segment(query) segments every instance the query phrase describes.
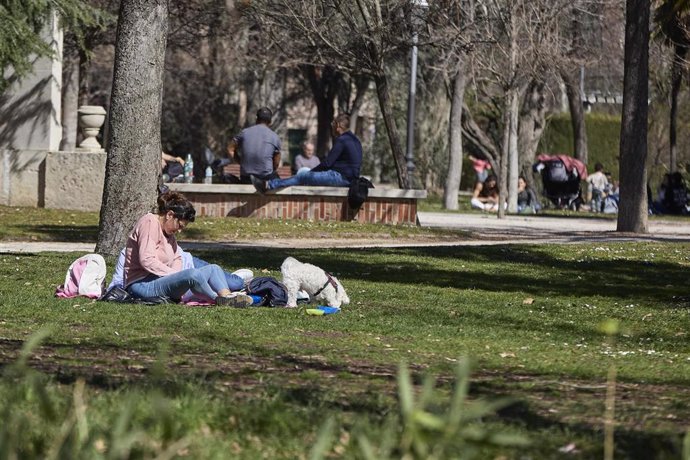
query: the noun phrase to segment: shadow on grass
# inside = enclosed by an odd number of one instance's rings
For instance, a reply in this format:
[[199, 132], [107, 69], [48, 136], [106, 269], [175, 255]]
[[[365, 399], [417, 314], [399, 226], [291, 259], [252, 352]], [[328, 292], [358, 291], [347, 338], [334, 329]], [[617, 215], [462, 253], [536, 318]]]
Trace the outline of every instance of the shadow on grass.
[[202, 254], [209, 260], [231, 269], [249, 266], [278, 271], [285, 257], [292, 256], [319, 266], [339, 276], [341, 280], [354, 279], [365, 281], [429, 287], [511, 292], [543, 297], [548, 296], [603, 297], [633, 299], [636, 303], [647, 301], [672, 303], [672, 296], [686, 294], [685, 286], [687, 274], [682, 266], [660, 260], [644, 260], [646, 255], [640, 254], [640, 259], [610, 260], [595, 260], [590, 253], [577, 260], [566, 260], [552, 256], [538, 246], [510, 246], [475, 247], [431, 247], [413, 248], [304, 250], [278, 249], [245, 249]]
[[[275, 413], [288, 410], [309, 411], [313, 415], [336, 411], [346, 411], [360, 416], [376, 424], [383, 423], [386, 416], [395, 412], [395, 366], [379, 366], [361, 362], [352, 362], [335, 364], [293, 356], [263, 356], [262, 350], [270, 355], [272, 351], [259, 349], [250, 357], [216, 356], [217, 361], [199, 356], [206, 371], [201, 370], [197, 364], [192, 368], [179, 368], [173, 363], [163, 364], [164, 373], [157, 376], [150, 371], [156, 364], [148, 360], [144, 366], [122, 364], [123, 354], [109, 366], [103, 360], [108, 357], [96, 351], [104, 348], [100, 346], [94, 351], [96, 363], [60, 360], [52, 361], [40, 356], [45, 349], [37, 351], [38, 359], [31, 366], [53, 376], [58, 383], [71, 384], [84, 377], [89, 386], [102, 390], [158, 389], [168, 396], [186, 396], [194, 388], [204, 389], [212, 393], [219, 387], [233, 389], [232, 398], [251, 398], [261, 402], [260, 406]], [[564, 413], [568, 406], [578, 402], [558, 403], [559, 393], [548, 393], [549, 388], [541, 388], [536, 392], [518, 388], [502, 375], [483, 376], [470, 387], [470, 399], [483, 398], [492, 400], [508, 394], [518, 398], [525, 396], [539, 399], [546, 397], [542, 410], [526, 401], [520, 400], [486, 419], [505, 423], [536, 434], [545, 429], [552, 433], [561, 433], [570, 440], [592, 440], [576, 447], [585, 449], [586, 454], [601, 456], [599, 450], [603, 448], [600, 418], [591, 415], [600, 409], [603, 413], [603, 394], [590, 394], [586, 387], [576, 398], [587, 402], [581, 415]], [[630, 426], [619, 426], [616, 430], [616, 454], [622, 458], [680, 458], [681, 435], [670, 432], [661, 433], [636, 429]], [[555, 446], [548, 442], [543, 445], [536, 444], [526, 450], [535, 454], [541, 451], [552, 456]], [[22, 345], [21, 341], [2, 340], [0, 344], [18, 352]], [[350, 385], [342, 381], [345, 374], [365, 379], [352, 381]], [[246, 359], [253, 360], [251, 369], [237, 368]], [[545, 405], [559, 410], [553, 415], [543, 413]], [[415, 372], [415, 380], [419, 385], [421, 375], [418, 368]], [[444, 376], [441, 385], [451, 385], [451, 380]], [[47, 349], [63, 348], [56, 344], [46, 344]], [[531, 375], [536, 380], [543, 380], [543, 375]], [[567, 423], [557, 413], [566, 414]], [[304, 372], [310, 372], [308, 379], [303, 379]], [[337, 382], [327, 377], [338, 375]], [[624, 411], [618, 417], [625, 417]]]
[[29, 239], [32, 235], [36, 236], [38, 240], [43, 241], [66, 242], [72, 242], [95, 243], [97, 239], [98, 229], [97, 225], [80, 226], [68, 225], [17, 225], [12, 227], [20, 232], [16, 235], [12, 235], [24, 239]]

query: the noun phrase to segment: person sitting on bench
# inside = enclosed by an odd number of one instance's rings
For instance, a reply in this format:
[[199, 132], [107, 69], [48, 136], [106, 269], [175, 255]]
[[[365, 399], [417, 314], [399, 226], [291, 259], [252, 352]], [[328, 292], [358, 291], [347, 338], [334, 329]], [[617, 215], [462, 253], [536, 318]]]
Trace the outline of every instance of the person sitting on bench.
[[348, 187], [352, 181], [360, 175], [362, 159], [362, 149], [361, 142], [349, 129], [350, 119], [349, 115], [342, 113], [337, 116], [332, 124], [332, 133], [335, 138], [333, 146], [324, 159], [313, 170], [284, 179], [276, 179], [264, 180], [255, 176], [251, 176], [252, 183], [258, 192], [263, 194], [269, 190], [298, 185]]

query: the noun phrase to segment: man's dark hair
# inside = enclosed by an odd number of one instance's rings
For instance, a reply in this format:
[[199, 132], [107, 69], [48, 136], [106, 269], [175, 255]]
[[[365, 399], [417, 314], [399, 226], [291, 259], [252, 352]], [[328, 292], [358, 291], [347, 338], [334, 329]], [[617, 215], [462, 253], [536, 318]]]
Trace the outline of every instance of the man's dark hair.
[[272, 111], [267, 107], [261, 107], [257, 112], [257, 117], [256, 115], [257, 123], [264, 123], [269, 124], [271, 123], [272, 115]]
[[347, 130], [349, 129], [350, 122], [350, 118], [349, 114], [345, 113], [339, 113], [334, 119], [334, 123], [342, 129]]
[[603, 163], [597, 162], [595, 165], [595, 171], [602, 171], [604, 168], [602, 164]]

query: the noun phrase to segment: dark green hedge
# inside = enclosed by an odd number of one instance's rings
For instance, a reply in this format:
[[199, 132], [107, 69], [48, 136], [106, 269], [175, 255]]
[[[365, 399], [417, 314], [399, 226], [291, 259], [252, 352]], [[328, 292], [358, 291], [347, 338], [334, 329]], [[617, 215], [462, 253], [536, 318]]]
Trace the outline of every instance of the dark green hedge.
[[[590, 113], [586, 115], [586, 121], [588, 148], [588, 171], [593, 172], [595, 162], [601, 162], [607, 171], [611, 171], [615, 178], [619, 169], [618, 158], [619, 153], [620, 117], [611, 115]], [[548, 122], [538, 150], [539, 153], [558, 154], [562, 153], [573, 156], [573, 137], [570, 116], [566, 114], [560, 114], [552, 117]]]

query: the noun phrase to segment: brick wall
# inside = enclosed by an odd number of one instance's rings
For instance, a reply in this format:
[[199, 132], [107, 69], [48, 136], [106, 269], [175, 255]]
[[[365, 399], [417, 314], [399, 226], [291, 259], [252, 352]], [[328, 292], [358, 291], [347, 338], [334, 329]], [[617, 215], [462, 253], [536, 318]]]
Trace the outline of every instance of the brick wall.
[[355, 220], [363, 223], [416, 224], [417, 204], [415, 199], [370, 197], [362, 206], [354, 217], [347, 203], [347, 198], [342, 196], [292, 195], [274, 195], [215, 193], [185, 191], [184, 195], [193, 202], [199, 216], [264, 218], [297, 219], [319, 221], [342, 221]]

